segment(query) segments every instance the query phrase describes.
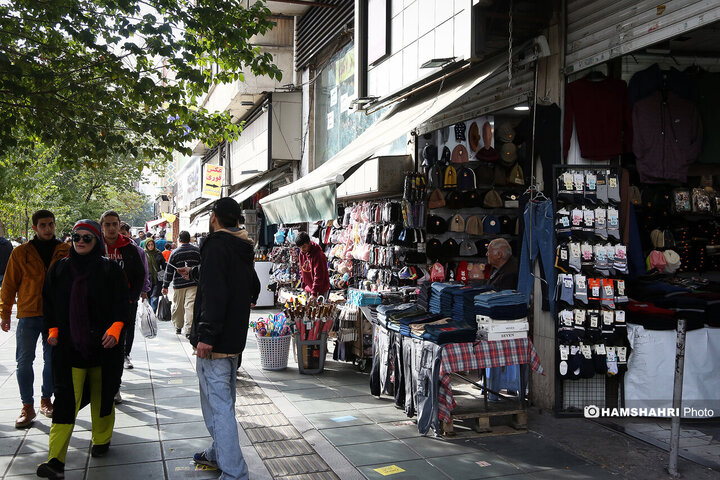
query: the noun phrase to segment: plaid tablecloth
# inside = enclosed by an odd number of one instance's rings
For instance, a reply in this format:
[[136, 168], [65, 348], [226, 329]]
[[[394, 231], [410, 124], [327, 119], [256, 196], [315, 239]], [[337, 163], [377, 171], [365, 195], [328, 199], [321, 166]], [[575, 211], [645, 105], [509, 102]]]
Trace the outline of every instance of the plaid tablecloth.
[[444, 345], [442, 351], [442, 357], [439, 375], [440, 384], [438, 394], [439, 411], [438, 415], [441, 422], [449, 422], [451, 418], [451, 412], [456, 406], [451, 387], [450, 373], [454, 372], [523, 364], [529, 364], [534, 371], [543, 374], [543, 368], [534, 346], [529, 338], [520, 339], [493, 341], [479, 341], [472, 343], [457, 343]]

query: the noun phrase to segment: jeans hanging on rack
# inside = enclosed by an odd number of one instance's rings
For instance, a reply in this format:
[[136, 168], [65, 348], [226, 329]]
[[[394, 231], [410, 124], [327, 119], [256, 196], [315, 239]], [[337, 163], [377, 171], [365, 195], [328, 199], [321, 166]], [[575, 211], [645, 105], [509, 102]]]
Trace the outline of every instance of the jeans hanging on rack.
[[548, 285], [548, 294], [551, 312], [554, 316], [555, 310], [554, 300], [555, 294], [553, 234], [554, 235], [553, 225], [554, 219], [553, 208], [551, 199], [546, 199], [541, 201], [531, 201], [527, 203], [524, 213], [524, 227], [519, 272], [518, 291], [524, 294], [529, 304], [534, 283], [534, 263], [539, 255], [542, 260], [543, 276]]

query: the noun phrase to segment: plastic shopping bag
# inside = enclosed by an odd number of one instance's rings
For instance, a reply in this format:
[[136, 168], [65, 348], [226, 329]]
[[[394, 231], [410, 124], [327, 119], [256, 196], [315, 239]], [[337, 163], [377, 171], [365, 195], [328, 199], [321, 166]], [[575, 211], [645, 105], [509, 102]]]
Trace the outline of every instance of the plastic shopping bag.
[[171, 302], [167, 295], [163, 295], [159, 298], [157, 310], [157, 314], [158, 320], [163, 321], [171, 321]]
[[136, 317], [136, 323], [139, 323], [141, 332], [145, 338], [152, 338], [156, 337], [158, 328], [157, 319], [152, 309], [148, 300], [143, 300], [138, 306]]

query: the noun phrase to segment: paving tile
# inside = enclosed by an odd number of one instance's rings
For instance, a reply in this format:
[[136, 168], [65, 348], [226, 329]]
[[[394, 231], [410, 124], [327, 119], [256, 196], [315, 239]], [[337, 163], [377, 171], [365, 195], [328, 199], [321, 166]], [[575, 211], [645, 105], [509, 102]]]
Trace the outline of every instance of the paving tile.
[[[18, 453], [21, 455], [40, 452], [47, 454], [49, 447], [49, 440], [47, 435], [33, 435], [25, 438]], [[70, 448], [76, 449], [80, 451], [86, 451], [90, 446], [91, 431], [74, 431], [71, 437], [70, 444]]]
[[158, 399], [155, 403], [158, 409], [190, 408], [200, 409], [200, 399], [199, 394], [195, 396], [185, 396], [172, 398], [168, 398]]
[[[48, 453], [46, 449], [45, 451], [32, 453], [15, 457], [11, 464], [9, 469], [6, 473], [7, 476], [27, 474], [34, 474], [39, 464], [48, 460]], [[66, 470], [84, 469], [87, 463], [88, 453], [86, 449], [82, 450], [74, 449], [68, 449], [66, 460]]]
[[315, 454], [308, 455], [296, 456], [284, 458], [278, 458], [266, 460], [265, 464], [273, 477], [280, 477], [308, 473], [327, 471], [329, 468], [319, 455]]
[[531, 433], [521, 435], [514, 435], [484, 438], [480, 439], [473, 439], [467, 442], [476, 445], [480, 448], [486, 449], [500, 456], [514, 464], [524, 471], [535, 471], [554, 468], [563, 469], [589, 465], [587, 461], [564, 450], [542, 441], [540, 437]]
[[179, 408], [177, 409], [159, 409], [157, 412], [157, 420], [159, 424], [184, 423], [202, 421], [203, 419], [201, 408]]
[[[304, 415], [316, 428], [321, 429], [344, 427], [350, 426], [371, 424], [374, 423], [369, 417], [357, 410], [341, 410], [343, 411], [330, 412]], [[353, 419], [349, 419], [349, 417], [354, 417]]]
[[359, 410], [381, 408], [390, 406], [394, 406], [394, 400], [388, 397], [384, 397], [378, 398], [371, 395], [367, 394], [363, 396], [346, 397], [345, 400], [349, 402], [352, 407]]
[[116, 428], [114, 429], [111, 442], [113, 446], [149, 442], [155, 442], [159, 441], [159, 434], [157, 426], [153, 425], [148, 426], [143, 426], [120, 428]]
[[252, 443], [254, 444], [266, 442], [270, 442], [284, 440], [301, 439], [302, 435], [292, 426], [282, 426], [278, 427], [260, 427], [246, 430], [245, 432]]
[[207, 436], [208, 432], [204, 422], [189, 422], [185, 423], [165, 424], [160, 426], [160, 431], [161, 441], [188, 438], [195, 438]]
[[136, 444], [116, 445], [111, 445], [110, 449], [107, 455], [102, 457], [91, 457], [89, 463], [89, 467], [95, 467], [157, 461], [162, 460], [162, 456], [160, 442], [151, 442]]
[[261, 427], [273, 427], [277, 426], [290, 425], [289, 420], [283, 415], [255, 415], [253, 416], [241, 416], [238, 420], [244, 429], [251, 429]]
[[281, 413], [279, 409], [272, 403], [261, 403], [259, 404], [236, 406], [236, 411], [237, 415], [242, 416], [267, 415], [280, 415]]
[[419, 437], [409, 438], [402, 439], [403, 443], [423, 457], [428, 458], [469, 453], [467, 454], [477, 453], [479, 449], [438, 438], [423, 436]]
[[[65, 480], [84, 480], [86, 472], [83, 468], [78, 470], [65, 470], [64, 475]], [[8, 480], [37, 480], [38, 476], [34, 473], [29, 474], [3, 477]]]
[[[508, 475], [513, 475], [523, 473], [519, 468], [503, 460], [499, 457], [493, 454], [486, 452], [480, 452], [472, 454], [455, 455], [435, 458], [428, 460], [429, 463], [450, 477], [457, 480], [465, 480], [481, 478], [493, 478]], [[485, 462], [490, 465], [485, 466], [481, 466], [476, 462]]]
[[[412, 460], [414, 461], [393, 462], [361, 467], [358, 469], [370, 480], [391, 478], [396, 479], [439, 480], [446, 480], [449, 478], [425, 460]], [[405, 470], [389, 476], [378, 472], [374, 469], [379, 469], [391, 466], [395, 466]]]
[[165, 459], [181, 459], [183, 458], [192, 459], [193, 455], [198, 452], [203, 450], [212, 443], [212, 439], [209, 435], [205, 437], [201, 437], [189, 439], [168, 440], [163, 442], [162, 447]]
[[307, 474], [293, 475], [282, 477], [282, 480], [339, 480], [339, 478], [336, 474], [331, 471], [325, 472], [319, 472]]
[[283, 394], [291, 403], [309, 400], [336, 398], [341, 397], [341, 390], [337, 390], [330, 388], [317, 388], [315, 389], [307, 389], [287, 391], [283, 392]]
[[409, 418], [408, 419], [391, 422], [379, 423], [378, 425], [393, 435], [394, 437], [399, 439], [417, 437], [422, 436], [418, 431], [417, 423]]
[[[180, 384], [161, 387], [156, 386], [154, 389], [154, 399], [169, 398], [173, 398], [185, 396], [192, 396], [196, 397], [199, 395], [197, 382], [193, 385]], [[181, 381], [183, 379], [177, 379]]]
[[399, 440], [393, 440], [367, 444], [349, 445], [337, 448], [353, 465], [357, 466], [372, 465], [380, 463], [393, 462], [418, 459], [420, 457]]
[[162, 462], [156, 462], [128, 464], [96, 467], [88, 469], [87, 479], [118, 480], [138, 479], [149, 480], [160, 480], [165, 478], [165, 476]]
[[311, 400], [299, 402], [295, 402], [294, 405], [299, 412], [305, 414], [309, 414], [325, 412], [333, 412], [352, 409], [353, 408], [345, 399], [337, 398], [332, 399], [316, 400]]
[[371, 410], [367, 410], [367, 415], [377, 423], [394, 422], [410, 420], [404, 411], [393, 406], [387, 407], [380, 407]]
[[[578, 466], [571, 469], [572, 470], [557, 469], [534, 472], [531, 474], [533, 479], [540, 480], [604, 480], [616, 479], [619, 477], [598, 466]], [[516, 477], [508, 477], [508, 480], [514, 479]]]
[[363, 443], [376, 442], [396, 439], [391, 434], [377, 425], [361, 425], [357, 426], [353, 426], [321, 430], [321, 432], [333, 445], [338, 446], [358, 444]]
[[194, 464], [191, 459], [178, 459], [176, 460], [171, 460], [166, 462], [168, 478], [170, 480], [182, 480], [187, 479], [200, 480], [215, 479], [219, 477], [221, 473], [219, 470], [204, 466]]
[[292, 440], [284, 440], [268, 442], [255, 445], [255, 449], [260, 457], [264, 460], [268, 459], [304, 455], [315, 453], [315, 451], [309, 443], [303, 439], [294, 439]]
[[17, 436], [11, 437], [0, 438], [0, 456], [11, 456], [15, 454], [20, 446], [24, 438]]

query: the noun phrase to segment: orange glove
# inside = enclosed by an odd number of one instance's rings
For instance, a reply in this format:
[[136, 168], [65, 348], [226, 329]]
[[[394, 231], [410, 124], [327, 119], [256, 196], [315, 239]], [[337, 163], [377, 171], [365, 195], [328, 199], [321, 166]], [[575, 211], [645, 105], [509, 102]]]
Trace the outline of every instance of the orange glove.
[[59, 333], [58, 327], [53, 327], [49, 329], [49, 333], [48, 338], [57, 338], [58, 336], [58, 331]]
[[114, 322], [108, 330], [106, 331], [107, 335], [112, 336], [116, 339], [115, 340], [119, 342], [120, 333], [121, 333], [123, 326], [124, 328], [124, 323], [122, 322]]

